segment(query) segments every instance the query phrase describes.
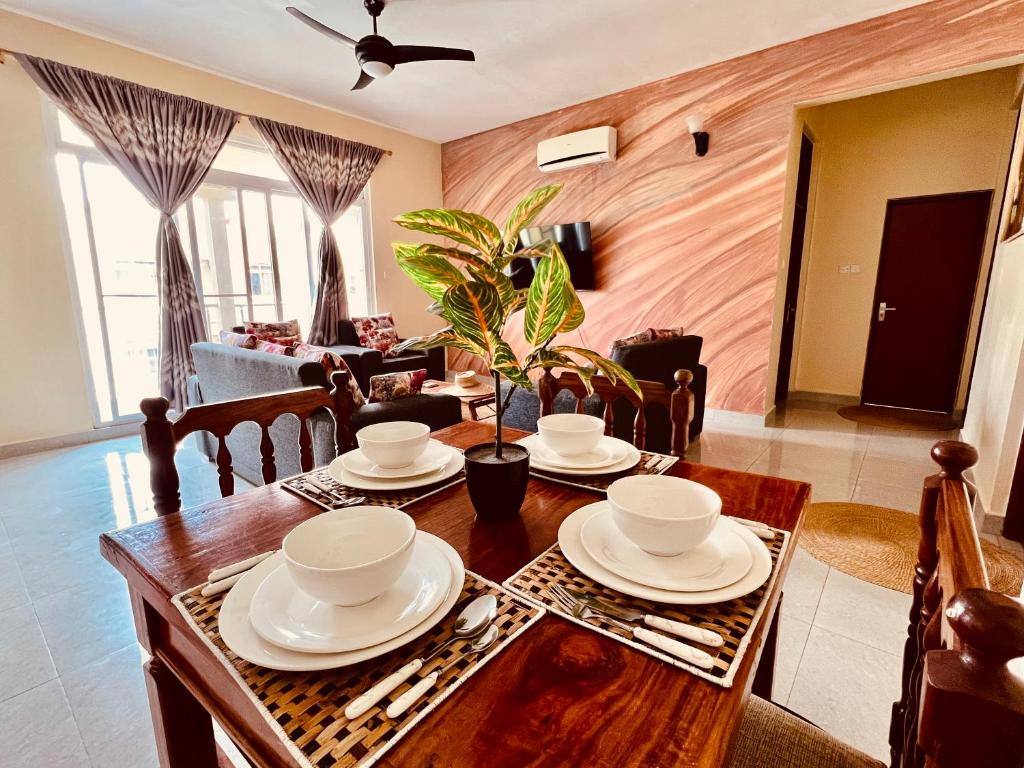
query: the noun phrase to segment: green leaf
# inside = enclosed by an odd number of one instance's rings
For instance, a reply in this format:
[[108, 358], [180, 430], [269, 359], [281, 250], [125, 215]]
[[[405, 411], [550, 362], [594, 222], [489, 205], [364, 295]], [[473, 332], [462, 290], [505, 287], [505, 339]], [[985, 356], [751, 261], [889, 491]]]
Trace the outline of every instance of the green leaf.
[[534, 190], [523, 198], [515, 207], [506, 221], [503, 232], [504, 247], [502, 257], [508, 257], [515, 249], [520, 231], [528, 227], [540, 212], [562, 189], [562, 184], [552, 184]]
[[439, 301], [434, 300], [431, 304], [427, 306], [426, 311], [427, 313], [439, 316], [443, 315], [443, 308]]
[[527, 248], [505, 255], [500, 256], [492, 261], [491, 267], [499, 271], [504, 271], [507, 266], [515, 259], [521, 258], [540, 259], [550, 255], [554, 246], [553, 241], [546, 239]]
[[501, 272], [493, 270], [488, 266], [481, 268], [471, 266], [467, 268], [470, 274], [479, 281], [491, 284], [498, 292], [503, 309], [503, 320], [511, 314], [508, 308], [516, 299], [516, 290], [509, 276]]
[[421, 246], [394, 242], [393, 246], [398, 265], [411, 279], [435, 301], [439, 300], [450, 287], [467, 281], [466, 275], [443, 257], [422, 252]]
[[447, 328], [426, 336], [413, 337], [405, 340], [392, 348], [399, 354], [409, 349], [424, 350], [439, 347], [452, 347], [466, 351], [472, 354], [481, 355], [485, 354], [484, 350], [456, 334], [452, 328]]
[[403, 214], [394, 219], [395, 223], [407, 229], [439, 235], [475, 249], [489, 259], [494, 253], [501, 239], [500, 232], [495, 224], [481, 215], [454, 209], [424, 209]]
[[456, 333], [481, 348], [486, 362], [490, 365], [494, 350], [494, 340], [502, 322], [502, 309], [498, 292], [490, 283], [473, 281], [460, 284], [449, 288], [440, 301], [445, 311], [445, 316], [452, 324]]
[[[407, 244], [416, 248], [418, 253], [441, 257], [446, 259], [463, 262], [481, 267], [490, 267], [489, 262], [477, 255], [468, 251], [457, 248], [444, 246], [432, 243], [425, 243], [421, 244]], [[393, 243], [393, 248], [400, 244]]]
[[542, 345], [553, 335], [565, 319], [569, 308], [566, 301], [565, 285], [569, 282], [569, 268], [557, 245], [553, 248], [550, 256], [540, 261], [529, 289], [524, 321], [524, 335], [527, 342], [535, 347]]
[[494, 352], [491, 369], [498, 372], [511, 382], [529, 390], [533, 387], [532, 383], [521, 366], [515, 354], [508, 343], [498, 338], [493, 339]]
[[506, 318], [524, 308], [527, 304], [529, 289], [525, 289], [517, 290], [513, 299], [506, 308]]
[[576, 354], [590, 361], [604, 375], [614, 384], [620, 380], [638, 396], [642, 398], [642, 394], [636, 380], [631, 373], [619, 364], [600, 355], [592, 350], [571, 346], [560, 346], [552, 348], [553, 352]]
[[545, 349], [539, 350], [534, 364], [529, 367], [554, 368], [565, 368], [576, 372], [580, 377], [586, 389], [588, 395], [592, 395], [594, 391], [592, 385], [591, 380], [598, 371], [596, 367], [582, 366], [571, 358], [555, 349]]
[[566, 300], [568, 307], [567, 313], [565, 319], [555, 332], [557, 333], [566, 333], [577, 329], [585, 321], [585, 309], [574, 288], [568, 281], [565, 286]]

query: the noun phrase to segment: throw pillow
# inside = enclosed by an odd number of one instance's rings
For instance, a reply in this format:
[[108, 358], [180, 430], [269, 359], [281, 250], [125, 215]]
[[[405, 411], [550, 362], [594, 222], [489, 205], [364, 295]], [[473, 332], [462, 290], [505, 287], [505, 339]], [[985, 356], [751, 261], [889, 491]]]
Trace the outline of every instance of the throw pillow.
[[242, 334], [221, 330], [219, 334], [220, 338], [220, 343], [229, 346], [248, 349], [255, 349], [258, 342], [257, 336], [250, 334]]
[[370, 377], [370, 389], [369, 402], [387, 402], [411, 396], [420, 394], [427, 375], [426, 368], [413, 371], [377, 375]]
[[651, 329], [638, 332], [626, 337], [618, 339], [612, 341], [609, 351], [609, 358], [616, 349], [637, 344], [650, 342], [652, 340]]
[[323, 368], [329, 383], [332, 374], [336, 371], [343, 370], [348, 371], [348, 387], [351, 393], [355, 406], [361, 406], [365, 403], [365, 399], [354, 376], [343, 358], [331, 350], [303, 343], [298, 343], [293, 346], [293, 356], [297, 358], [319, 362]]
[[647, 329], [652, 341], [663, 339], [680, 337], [685, 335], [684, 329], [681, 326], [676, 328], [671, 328], [657, 329], [653, 328]]
[[258, 340], [255, 347], [256, 351], [266, 352], [265, 353], [289, 356], [293, 356], [293, 346], [280, 344], [274, 342], [263, 340]]
[[392, 349], [399, 341], [391, 312], [378, 315], [365, 317], [355, 317], [351, 319], [357, 333], [360, 346], [378, 350], [385, 356], [393, 356]]
[[256, 335], [258, 339], [289, 345], [302, 339], [298, 321], [294, 320], [282, 322], [265, 322], [249, 320], [244, 323], [244, 332]]

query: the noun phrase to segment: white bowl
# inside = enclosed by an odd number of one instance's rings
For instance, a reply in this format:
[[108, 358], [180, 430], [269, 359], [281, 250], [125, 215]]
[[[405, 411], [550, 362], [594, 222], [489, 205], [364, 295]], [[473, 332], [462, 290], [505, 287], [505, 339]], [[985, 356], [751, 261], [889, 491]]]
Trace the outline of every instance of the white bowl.
[[549, 449], [563, 456], [570, 456], [588, 453], [596, 448], [604, 433], [605, 425], [602, 419], [590, 415], [565, 413], [544, 416], [537, 420], [538, 431], [543, 442]]
[[412, 555], [416, 531], [415, 523], [409, 515], [394, 508], [367, 506], [355, 506], [349, 508], [325, 512], [298, 525], [283, 540], [282, 551], [289, 573], [298, 588], [316, 599], [342, 606], [362, 605], [379, 596], [396, 582], [406, 568]]
[[376, 464], [384, 468], [395, 468], [407, 466], [417, 459], [426, 449], [429, 442], [430, 429], [428, 425], [410, 421], [393, 421], [374, 424], [360, 429], [356, 435], [358, 445], [364, 454]]
[[706, 540], [716, 525], [722, 506], [721, 498], [712, 489], [690, 480], [664, 475], [636, 475], [618, 479], [608, 487], [607, 497], [615, 525], [631, 541], [644, 551], [657, 556], [674, 556], [695, 548]]

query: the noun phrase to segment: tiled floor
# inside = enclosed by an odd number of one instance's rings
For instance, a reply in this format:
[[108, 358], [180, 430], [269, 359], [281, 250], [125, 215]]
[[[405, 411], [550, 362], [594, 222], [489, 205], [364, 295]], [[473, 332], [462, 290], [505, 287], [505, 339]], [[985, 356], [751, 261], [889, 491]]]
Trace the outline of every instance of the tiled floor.
[[[120, 577], [98, 554], [96, 537], [100, 532], [151, 518], [147, 467], [136, 438], [123, 439], [0, 461], [0, 723], [0, 765], [150, 767], [156, 763], [141, 669], [142, 652], [135, 643], [126, 591]], [[884, 759], [889, 707], [896, 695], [901, 647], [910, 597], [855, 580], [798, 550], [786, 584], [775, 698], [849, 742]], [[762, 427], [755, 418], [713, 411], [691, 458], [709, 464], [809, 480], [817, 500], [854, 500], [914, 511], [922, 477], [932, 472], [927, 449], [942, 434], [897, 432], [861, 427], [818, 409], [793, 409], [777, 427]], [[188, 446], [179, 456], [185, 506], [218, 496], [215, 470]]]

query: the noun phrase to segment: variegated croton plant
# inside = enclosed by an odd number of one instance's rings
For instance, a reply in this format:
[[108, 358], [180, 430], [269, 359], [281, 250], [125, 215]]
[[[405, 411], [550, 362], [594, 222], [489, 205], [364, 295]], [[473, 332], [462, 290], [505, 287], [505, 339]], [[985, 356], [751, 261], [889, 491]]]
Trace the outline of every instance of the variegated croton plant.
[[[530, 370], [561, 367], [578, 373], [590, 392], [591, 378], [600, 373], [615, 382], [621, 380], [639, 394], [639, 389], [632, 375], [616, 363], [587, 348], [554, 343], [557, 335], [579, 329], [585, 318], [584, 307], [570, 281], [569, 267], [558, 245], [548, 240], [517, 251], [518, 236], [561, 190], [561, 185], [548, 185], [532, 191], [515, 206], [502, 229], [482, 215], [453, 209], [426, 209], [403, 214], [394, 220], [406, 229], [442, 236], [456, 245], [396, 242], [392, 245], [400, 268], [434, 301], [427, 310], [444, 318], [449, 325], [436, 333], [406, 340], [397, 350], [452, 347], [480, 356], [494, 378], [496, 391], [502, 376], [515, 385], [531, 389]], [[505, 270], [515, 258], [539, 259], [530, 288], [516, 290]], [[502, 335], [511, 316], [523, 310], [523, 333], [530, 350], [521, 361]], [[509, 397], [497, 400], [496, 456], [501, 457], [501, 418]]]

